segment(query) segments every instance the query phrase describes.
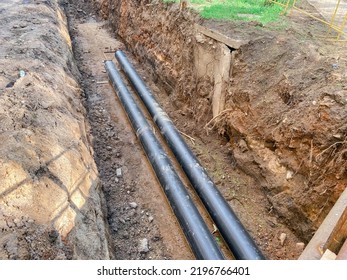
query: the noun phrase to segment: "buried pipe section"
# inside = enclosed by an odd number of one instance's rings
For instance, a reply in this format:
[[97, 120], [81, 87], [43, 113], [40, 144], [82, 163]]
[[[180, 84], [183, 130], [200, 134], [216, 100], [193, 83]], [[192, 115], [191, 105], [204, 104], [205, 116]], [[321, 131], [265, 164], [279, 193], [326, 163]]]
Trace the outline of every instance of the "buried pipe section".
[[205, 170], [201, 165], [167, 115], [162, 109], [152, 94], [122, 51], [116, 51], [115, 56], [135, 89], [150, 113], [155, 123], [156, 123], [165, 139], [203, 203], [210, 214], [223, 238], [232, 252], [235, 258], [239, 260], [259, 260], [264, 259], [263, 255], [223, 196], [221, 194]]
[[203, 220], [181, 180], [175, 171], [171, 162], [153, 132], [150, 126], [125, 85], [117, 69], [112, 61], [105, 61], [105, 67], [110, 80], [135, 131], [137, 136], [140, 141], [149, 160], [177, 218], [194, 253], [197, 259], [212, 260], [218, 260], [225, 259], [212, 235]]

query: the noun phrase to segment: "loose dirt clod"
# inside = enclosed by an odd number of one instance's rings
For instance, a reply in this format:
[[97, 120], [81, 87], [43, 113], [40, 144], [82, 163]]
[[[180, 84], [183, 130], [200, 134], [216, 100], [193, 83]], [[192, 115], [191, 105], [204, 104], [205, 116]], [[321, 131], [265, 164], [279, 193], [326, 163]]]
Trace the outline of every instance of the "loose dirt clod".
[[284, 246], [285, 241], [287, 237], [287, 234], [283, 233], [282, 232], [279, 238], [281, 246]]
[[133, 202], [129, 203], [130, 207], [134, 209], [136, 209], [138, 207], [137, 203]]
[[296, 249], [300, 252], [302, 252], [303, 251], [305, 247], [305, 243], [301, 242], [297, 243], [296, 244]]

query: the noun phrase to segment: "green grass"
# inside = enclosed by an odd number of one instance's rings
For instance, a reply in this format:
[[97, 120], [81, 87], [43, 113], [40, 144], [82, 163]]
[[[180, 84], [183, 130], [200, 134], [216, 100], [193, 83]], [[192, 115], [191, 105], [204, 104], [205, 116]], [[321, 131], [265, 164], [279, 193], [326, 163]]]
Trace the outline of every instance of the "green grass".
[[[212, 19], [234, 20], [241, 21], [257, 21], [265, 24], [270, 22], [274, 22], [278, 20], [283, 9], [281, 6], [274, 4], [265, 4], [266, 0], [189, 0], [190, 6], [198, 11], [203, 18]], [[179, 2], [179, 0], [164, 0], [164, 2]], [[284, 0], [282, 0], [282, 2], [287, 2]]]

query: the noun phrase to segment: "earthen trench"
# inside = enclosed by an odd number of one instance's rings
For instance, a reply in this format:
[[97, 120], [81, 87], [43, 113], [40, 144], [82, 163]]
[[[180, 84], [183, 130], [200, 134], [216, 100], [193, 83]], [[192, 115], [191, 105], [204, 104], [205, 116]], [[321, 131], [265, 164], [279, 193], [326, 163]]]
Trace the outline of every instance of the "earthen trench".
[[[123, 41], [128, 52], [132, 53], [139, 62], [145, 64], [159, 89], [166, 93], [173, 107], [183, 115], [191, 115], [192, 120], [199, 124], [198, 129], [203, 129], [212, 134], [223, 126], [215, 126], [228, 111], [226, 107], [226, 98], [230, 82], [232, 82], [235, 53], [239, 48], [248, 42], [230, 38], [196, 23], [195, 15], [180, 13], [177, 7], [159, 4], [158, 20], [153, 24], [166, 30], [172, 36], [166, 36], [165, 32], [158, 34], [151, 34], [146, 26], [142, 25], [143, 30], [139, 30], [139, 20], [150, 22], [148, 14], [142, 11], [149, 8], [149, 13], [155, 13], [153, 6], [143, 5], [132, 7], [133, 1], [96, 1], [88, 1], [98, 13], [107, 20], [116, 37]], [[51, 131], [44, 134], [45, 145], [44, 158], [47, 165], [43, 166], [41, 160], [37, 162], [31, 161], [28, 171], [18, 167], [24, 178], [20, 183], [27, 183], [28, 192], [37, 191], [39, 185], [45, 191], [42, 196], [50, 197], [50, 191], [57, 189], [57, 185], [68, 186], [59, 196], [60, 203], [55, 212], [29, 213], [29, 217], [22, 218], [24, 209], [14, 210], [10, 207], [6, 208], [6, 216], [14, 219], [17, 225], [18, 216], [25, 220], [18, 222], [19, 228], [34, 227], [40, 213], [41, 223], [49, 226], [36, 229], [40, 236], [61, 235], [51, 247], [59, 247], [62, 252], [59, 256], [52, 255], [51, 258], [101, 259], [114, 258], [111, 243], [112, 218], [105, 208], [105, 193], [101, 186], [94, 161], [91, 145], [90, 129], [84, 120], [86, 116], [82, 104], [81, 90], [77, 84], [78, 71], [76, 70], [68, 40], [62, 40], [62, 46], [69, 50], [66, 60], [62, 62], [62, 70], [70, 69], [69, 78], [64, 74], [62, 80], [69, 80], [66, 91], [72, 96], [63, 96], [63, 103], [56, 112], [60, 113], [66, 106], [73, 114], [73, 122], [77, 124], [72, 128], [64, 123], [63, 127], [67, 132], [63, 137], [61, 151], [53, 151], [50, 144], [53, 140]], [[310, 239], [314, 227], [305, 216], [298, 226], [290, 224], [290, 217], [282, 217], [297, 236], [306, 242]], [[65, 34], [67, 29], [66, 20], [62, 15], [61, 9], [57, 6], [45, 8], [46, 17], [60, 15], [59, 21]], [[288, 178], [294, 175], [279, 164], [270, 151], [266, 155], [273, 163], [274, 171]], [[76, 165], [84, 182], [69, 188], [68, 175], [76, 171]], [[28, 70], [28, 75], [14, 86], [13, 90], [25, 83], [30, 86], [38, 78]], [[12, 227], [3, 231], [5, 237], [0, 241], [7, 243], [17, 239]], [[50, 205], [34, 195], [32, 203], [36, 203], [44, 209], [49, 209]], [[130, 14], [126, 9], [130, 7], [142, 14], [142, 18]], [[249, 143], [254, 146], [254, 150], [265, 148], [251, 138]], [[229, 142], [230, 133], [218, 131], [225, 137], [224, 142]], [[12, 167], [7, 163], [2, 166], [6, 175]], [[7, 194], [13, 192], [4, 190], [2, 199], [12, 199]], [[133, 185], [129, 184], [123, 191], [131, 194]], [[23, 139], [33, 137], [30, 132], [23, 132]], [[58, 222], [50, 217], [56, 212], [60, 215]], [[152, 216], [144, 210], [140, 213], [147, 219]], [[49, 153], [57, 163], [45, 159]], [[72, 138], [77, 143], [73, 146], [65, 144], [70, 143]], [[49, 258], [43, 253], [36, 258]], [[52, 79], [56, 70], [48, 69], [51, 73]], [[90, 201], [85, 206], [80, 207], [85, 200]], [[165, 44], [173, 48], [159, 48]], [[123, 233], [125, 239], [129, 238], [129, 233]], [[15, 254], [11, 258], [24, 258]], [[46, 106], [51, 110], [55, 110], [50, 104]], [[113, 133], [113, 126], [106, 133]], [[19, 191], [15, 199], [23, 195]], [[271, 199], [263, 203], [267, 205], [271, 203]], [[160, 237], [154, 236], [155, 243]], [[25, 258], [34, 258], [25, 254]], [[145, 259], [146, 254], [139, 254]], [[105, 111], [102, 107], [98, 113]], [[37, 142], [41, 134], [37, 134]], [[128, 209], [129, 213], [136, 209]], [[48, 84], [56, 83], [49, 80]], [[71, 139], [64, 138], [67, 134]], [[82, 170], [87, 165], [87, 171]], [[28, 144], [28, 151], [32, 147]], [[61, 178], [56, 174], [63, 174]], [[101, 135], [92, 135], [96, 138]], [[75, 130], [79, 133], [76, 137]], [[1, 185], [6, 186], [7, 182]]]

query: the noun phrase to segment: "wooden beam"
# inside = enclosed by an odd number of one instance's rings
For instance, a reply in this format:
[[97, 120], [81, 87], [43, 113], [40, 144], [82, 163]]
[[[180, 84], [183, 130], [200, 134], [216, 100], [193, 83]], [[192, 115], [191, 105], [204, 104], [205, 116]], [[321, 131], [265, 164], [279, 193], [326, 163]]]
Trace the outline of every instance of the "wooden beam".
[[[321, 225], [318, 229], [313, 237], [299, 258], [301, 260], [308, 260], [321, 259], [322, 253], [325, 249], [336, 250], [337, 248], [340, 249], [347, 236], [346, 227], [347, 219], [346, 215], [347, 211], [346, 209], [347, 205], [347, 187], [341, 195]], [[333, 240], [336, 239], [337, 241]]]
[[198, 24], [195, 24], [195, 30], [207, 36], [225, 44], [226, 45], [234, 49], [238, 49], [243, 45], [248, 43], [248, 41], [244, 40], [234, 39], [230, 38], [227, 36], [215, 30], [210, 29]]

